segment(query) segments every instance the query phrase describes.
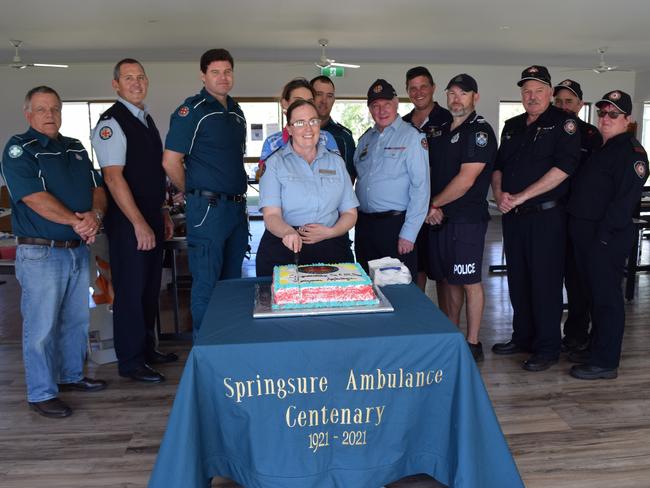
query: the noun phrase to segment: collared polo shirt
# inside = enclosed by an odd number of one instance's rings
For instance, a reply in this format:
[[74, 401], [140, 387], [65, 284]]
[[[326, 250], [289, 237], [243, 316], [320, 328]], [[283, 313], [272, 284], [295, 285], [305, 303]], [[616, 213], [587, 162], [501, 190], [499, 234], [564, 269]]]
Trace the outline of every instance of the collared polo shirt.
[[235, 195], [245, 193], [247, 188], [247, 177], [243, 162], [246, 139], [246, 120], [240, 106], [228, 95], [226, 108], [203, 88], [200, 93], [187, 99], [171, 116], [170, 125], [165, 144], [165, 148], [185, 155], [186, 179], [185, 185], [187, 191], [202, 190]]
[[85, 212], [92, 209], [92, 197], [93, 189], [102, 185], [102, 179], [98, 172], [94, 170], [85, 148], [78, 140], [59, 135], [57, 139], [52, 139], [30, 127], [27, 132], [11, 137], [4, 150], [2, 160], [2, 172], [12, 199], [12, 229], [15, 236], [41, 238], [55, 240], [69, 240], [80, 239], [71, 226], [53, 222], [44, 218], [25, 204], [23, 198], [37, 192], [48, 192], [70, 210], [76, 212]]

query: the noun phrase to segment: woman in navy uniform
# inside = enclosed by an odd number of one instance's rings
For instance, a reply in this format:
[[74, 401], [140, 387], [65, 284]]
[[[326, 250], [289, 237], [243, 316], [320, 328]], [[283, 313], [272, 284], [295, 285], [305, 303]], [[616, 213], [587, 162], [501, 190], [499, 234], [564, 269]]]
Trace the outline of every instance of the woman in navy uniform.
[[356, 223], [358, 202], [344, 160], [337, 154], [329, 151], [319, 142], [320, 132], [320, 121], [316, 107], [311, 101], [297, 100], [287, 108], [289, 143], [277, 151], [267, 160], [265, 171], [260, 181], [260, 206], [262, 210], [266, 229], [262, 237], [256, 259], [257, 276], [272, 275], [274, 265], [294, 263], [294, 253], [301, 253], [299, 259], [302, 264], [322, 262], [329, 263], [354, 261], [347, 233]]
[[592, 336], [590, 353], [584, 355], [584, 363], [572, 367], [569, 374], [580, 379], [616, 379], [620, 359], [625, 317], [623, 296], [621, 286], [625, 259], [631, 248], [634, 236], [633, 215], [641, 197], [642, 190], [648, 176], [648, 160], [646, 152], [633, 135], [627, 131], [632, 110], [631, 97], [626, 93], [616, 89], [608, 93], [597, 103], [600, 130], [604, 143], [576, 173], [568, 206], [569, 219], [569, 232], [574, 248], [579, 274], [585, 281], [591, 300]]

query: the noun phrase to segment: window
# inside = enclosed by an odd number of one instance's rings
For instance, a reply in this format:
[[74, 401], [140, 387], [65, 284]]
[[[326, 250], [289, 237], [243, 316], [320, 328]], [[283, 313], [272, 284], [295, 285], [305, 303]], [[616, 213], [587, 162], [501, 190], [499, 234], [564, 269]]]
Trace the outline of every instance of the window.
[[[337, 122], [350, 129], [356, 142], [357, 142], [363, 133], [370, 127], [375, 124], [369, 112], [366, 99], [357, 99], [337, 98], [331, 113], [331, 117]], [[398, 111], [400, 116], [405, 115], [413, 109], [413, 104], [406, 102], [400, 100]]]
[[643, 116], [642, 139], [642, 145], [648, 150], [650, 150], [650, 102], [645, 102], [643, 109]]
[[64, 136], [75, 138], [81, 142], [88, 152], [90, 157], [93, 162], [95, 167], [99, 168], [96, 157], [91, 145], [91, 133], [101, 114], [111, 106], [113, 105], [114, 101], [99, 101], [95, 102], [79, 101], [64, 101], [62, 109], [62, 125], [60, 131]]

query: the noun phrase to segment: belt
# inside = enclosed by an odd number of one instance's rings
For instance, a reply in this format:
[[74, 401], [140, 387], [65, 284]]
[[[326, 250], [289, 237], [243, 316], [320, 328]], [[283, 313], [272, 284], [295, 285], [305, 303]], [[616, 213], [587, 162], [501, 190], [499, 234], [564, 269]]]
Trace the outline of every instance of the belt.
[[210, 203], [214, 203], [219, 200], [232, 201], [238, 203], [246, 202], [246, 194], [241, 194], [231, 195], [223, 193], [219, 193], [206, 190], [193, 190], [188, 193], [198, 196], [204, 197], [208, 199]]
[[536, 213], [556, 207], [562, 204], [564, 202], [556, 199], [551, 201], [543, 202], [538, 204], [526, 206], [519, 206], [514, 209], [513, 213], [517, 215], [524, 215], [529, 214]]
[[70, 240], [62, 241], [28, 237], [17, 237], [17, 243], [20, 244], [35, 245], [39, 245], [57, 248], [78, 248], [81, 244], [81, 240]]
[[404, 215], [406, 213], [405, 211], [389, 210], [390, 211], [378, 212], [368, 213], [362, 212], [358, 212], [366, 216], [372, 218], [381, 219], [391, 217]]

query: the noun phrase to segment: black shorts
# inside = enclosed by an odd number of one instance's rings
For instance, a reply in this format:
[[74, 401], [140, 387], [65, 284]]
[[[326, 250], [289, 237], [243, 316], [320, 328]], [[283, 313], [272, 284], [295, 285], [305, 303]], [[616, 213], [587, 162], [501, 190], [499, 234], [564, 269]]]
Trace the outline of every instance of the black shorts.
[[480, 283], [482, 275], [482, 262], [485, 239], [488, 221], [479, 223], [459, 223], [447, 222], [437, 231], [434, 227], [428, 234], [428, 263], [427, 274], [428, 278], [437, 281], [445, 279], [451, 285], [463, 285]]

